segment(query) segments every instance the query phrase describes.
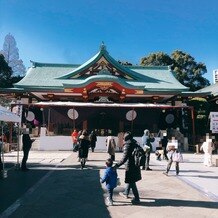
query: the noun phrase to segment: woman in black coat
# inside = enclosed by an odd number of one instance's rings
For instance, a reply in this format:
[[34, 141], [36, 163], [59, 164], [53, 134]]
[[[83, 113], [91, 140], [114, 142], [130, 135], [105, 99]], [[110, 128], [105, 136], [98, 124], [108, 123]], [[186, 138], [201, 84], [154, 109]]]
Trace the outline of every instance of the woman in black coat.
[[134, 157], [132, 154], [133, 151], [136, 145], [136, 141], [134, 140], [132, 135], [130, 132], [126, 132], [124, 135], [124, 140], [125, 142], [123, 150], [123, 156], [121, 160], [115, 165], [115, 169], [117, 167], [119, 167], [125, 163], [126, 163], [125, 168], [125, 183], [127, 183], [124, 193], [120, 193], [120, 195], [125, 196], [127, 199], [131, 188], [134, 195], [134, 199], [132, 201], [133, 204], [139, 204], [140, 202], [139, 196], [136, 184], [137, 181], [141, 180], [141, 173], [140, 166], [136, 166], [135, 163]]
[[95, 131], [92, 131], [90, 135], [90, 138], [91, 148], [92, 151], [93, 153], [96, 146], [97, 137]]
[[90, 142], [87, 131], [85, 130], [84, 129], [80, 137], [79, 138], [79, 145], [78, 147], [79, 157], [81, 164], [82, 169], [85, 165], [86, 160], [87, 160], [89, 148], [90, 146]]

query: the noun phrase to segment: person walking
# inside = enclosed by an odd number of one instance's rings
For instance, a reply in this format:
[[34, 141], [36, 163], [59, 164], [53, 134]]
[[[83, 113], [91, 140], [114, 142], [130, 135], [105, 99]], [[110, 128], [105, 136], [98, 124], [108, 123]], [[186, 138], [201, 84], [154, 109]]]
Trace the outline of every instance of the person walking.
[[136, 184], [137, 181], [141, 180], [141, 173], [140, 166], [136, 166], [135, 163], [134, 157], [132, 154], [134, 149], [137, 145], [136, 140], [133, 139], [133, 136], [131, 132], [126, 132], [124, 135], [124, 140], [125, 142], [123, 150], [123, 156], [121, 160], [114, 166], [115, 169], [118, 168], [125, 163], [125, 181], [126, 185], [125, 190], [126, 191], [118, 193], [125, 198], [128, 198], [128, 196], [131, 188], [134, 196], [134, 197], [131, 202], [133, 203], [131, 204], [140, 204], [140, 200], [138, 190]]
[[183, 161], [183, 159], [182, 155], [179, 151], [178, 148], [178, 144], [177, 140], [173, 140], [175, 139], [171, 140], [174, 141], [174, 145], [173, 146], [168, 144], [167, 149], [169, 152], [169, 157], [167, 167], [165, 172], [163, 172], [163, 174], [168, 175], [168, 173], [170, 170], [171, 166], [173, 162], [175, 163], [176, 173], [176, 175], [179, 175], [179, 163]]
[[90, 138], [91, 148], [92, 152], [94, 152], [95, 146], [96, 148], [97, 136], [94, 130], [93, 130], [90, 135], [89, 138]]
[[81, 169], [83, 169], [87, 160], [88, 156], [89, 146], [90, 146], [90, 142], [87, 131], [85, 130], [83, 130], [81, 136], [80, 134], [79, 140], [78, 153], [79, 159], [81, 163]]
[[124, 142], [123, 139], [124, 133], [123, 132], [119, 132], [117, 138], [118, 136], [118, 142], [117, 140], [118, 147], [120, 152], [122, 152]]
[[113, 191], [114, 189], [117, 185], [117, 174], [116, 169], [115, 171], [112, 167], [113, 163], [113, 160], [111, 159], [107, 159], [106, 162], [106, 167], [103, 178], [101, 179], [101, 183], [102, 183], [106, 182], [106, 186], [108, 193], [107, 202], [108, 206], [112, 206], [113, 204]]
[[115, 158], [115, 154], [116, 144], [115, 140], [113, 136], [109, 136], [106, 138], [106, 142], [107, 152], [110, 156], [110, 157], [114, 162]]
[[169, 159], [167, 155], [167, 148], [166, 150], [168, 142], [167, 133], [163, 133], [163, 139], [162, 137], [161, 142], [163, 153], [163, 159], [167, 160], [168, 162]]
[[203, 150], [204, 154], [204, 162], [203, 162], [205, 166], [207, 166], [211, 167], [213, 165], [212, 160], [212, 154], [214, 147], [214, 145], [212, 141], [212, 137], [211, 139], [208, 133], [206, 136], [206, 141], [204, 142], [203, 143], [200, 149], [201, 150]]
[[71, 135], [73, 144], [73, 151], [77, 145], [78, 141], [77, 138], [78, 140], [78, 133], [76, 129], [74, 129]]
[[26, 129], [23, 133], [22, 139], [23, 145], [23, 157], [21, 166], [21, 170], [23, 171], [27, 171], [29, 170], [26, 165], [27, 160], [28, 158], [29, 152], [31, 148], [32, 144], [34, 141], [34, 140], [30, 138], [29, 134], [29, 130]]
[[152, 145], [151, 143], [155, 141], [155, 138], [151, 135], [149, 130], [147, 129], [143, 131], [145, 132], [144, 133], [142, 137], [142, 145], [144, 149], [145, 153], [145, 157], [144, 166], [142, 168], [143, 170], [147, 170], [149, 171], [153, 170], [149, 167], [150, 161], [150, 154], [152, 150]]

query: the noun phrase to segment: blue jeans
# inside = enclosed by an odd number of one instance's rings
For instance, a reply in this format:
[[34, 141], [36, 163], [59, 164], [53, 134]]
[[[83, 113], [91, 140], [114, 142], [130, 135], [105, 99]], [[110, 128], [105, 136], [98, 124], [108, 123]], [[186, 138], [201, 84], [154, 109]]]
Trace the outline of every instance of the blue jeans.
[[127, 183], [124, 193], [124, 194], [128, 196], [130, 191], [131, 188], [133, 193], [133, 194], [136, 201], [139, 201], [139, 195], [137, 187], [135, 182], [130, 182], [132, 183]]
[[113, 189], [108, 189], [108, 194], [109, 200], [113, 201]]

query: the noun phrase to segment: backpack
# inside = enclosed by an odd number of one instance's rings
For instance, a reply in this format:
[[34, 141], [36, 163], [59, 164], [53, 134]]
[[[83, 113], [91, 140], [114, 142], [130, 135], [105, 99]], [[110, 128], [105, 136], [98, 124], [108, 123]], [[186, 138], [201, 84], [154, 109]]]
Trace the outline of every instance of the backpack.
[[132, 155], [134, 158], [135, 166], [139, 166], [138, 167], [145, 165], [143, 163], [145, 160], [145, 153], [142, 147], [136, 144], [134, 149], [132, 153]]

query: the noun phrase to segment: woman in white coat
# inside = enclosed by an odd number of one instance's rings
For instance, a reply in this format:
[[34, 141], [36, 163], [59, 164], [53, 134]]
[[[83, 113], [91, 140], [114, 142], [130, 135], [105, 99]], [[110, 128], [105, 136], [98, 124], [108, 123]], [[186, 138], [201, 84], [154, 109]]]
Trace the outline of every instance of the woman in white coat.
[[212, 162], [212, 153], [214, 145], [213, 144], [212, 140], [209, 136], [208, 134], [206, 137], [206, 141], [202, 144], [201, 149], [202, 151], [203, 149], [204, 155], [204, 162], [203, 162], [205, 166], [209, 166], [209, 167], [213, 165]]

